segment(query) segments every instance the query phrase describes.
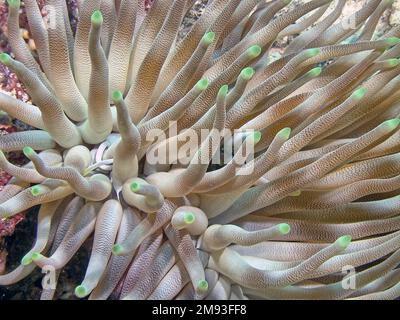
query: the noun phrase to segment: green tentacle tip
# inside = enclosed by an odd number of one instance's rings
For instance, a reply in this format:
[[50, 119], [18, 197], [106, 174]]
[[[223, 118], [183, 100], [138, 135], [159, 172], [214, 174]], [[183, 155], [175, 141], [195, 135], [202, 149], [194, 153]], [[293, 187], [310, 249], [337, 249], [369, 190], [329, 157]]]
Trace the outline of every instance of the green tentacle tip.
[[6, 65], [10, 62], [11, 58], [8, 54], [3, 52], [3, 53], [0, 54], [0, 62]]
[[262, 48], [258, 45], [255, 45], [251, 46], [251, 47], [247, 49], [247, 52], [250, 57], [250, 58], [254, 58], [258, 57], [261, 53], [262, 52]]
[[131, 191], [136, 192], [140, 189], [140, 184], [137, 182], [132, 182], [130, 186]]
[[386, 41], [389, 46], [393, 46], [399, 43], [400, 43], [400, 38], [396, 37], [389, 37], [391, 38], [387, 38]]
[[287, 127], [279, 131], [277, 135], [281, 138], [287, 140], [289, 137], [291, 133], [291, 128]]
[[396, 128], [397, 128], [400, 123], [400, 118], [393, 118], [395, 119], [391, 119], [384, 122], [383, 124], [387, 126], [392, 130]]
[[386, 60], [386, 61], [390, 67], [396, 67], [398, 64], [399, 66], [400, 60], [396, 58], [393, 59], [390, 59]]
[[183, 219], [186, 224], [192, 224], [195, 220], [195, 215], [191, 212], [185, 212], [183, 215]]
[[278, 225], [278, 229], [280, 233], [284, 234], [288, 234], [290, 232], [290, 228], [291, 229], [289, 224], [285, 223], [282, 223]]
[[123, 246], [120, 244], [116, 244], [114, 245], [113, 245], [112, 249], [112, 253], [115, 255], [120, 255], [123, 251]]
[[318, 67], [314, 68], [309, 71], [308, 71], [307, 75], [311, 77], [316, 77], [320, 75], [322, 71], [322, 67]]
[[250, 67], [247, 67], [242, 70], [240, 75], [243, 79], [247, 81], [251, 79], [254, 76], [255, 72], [254, 68]]
[[219, 90], [218, 95], [225, 96], [226, 96], [228, 92], [228, 87], [229, 89], [228, 85], [223, 85]]
[[21, 264], [25, 266], [31, 264], [32, 262], [32, 258], [31, 254], [26, 254], [21, 260]]
[[32, 196], [36, 196], [35, 197], [40, 195], [43, 194], [45, 189], [40, 185], [36, 185], [31, 188], [31, 192]]
[[23, 148], [23, 151], [24, 155], [28, 157], [35, 154], [35, 151], [33, 150], [34, 149], [28, 146], [27, 146]]
[[82, 298], [86, 296], [87, 296], [88, 293], [86, 288], [84, 287], [86, 286], [80, 285], [75, 288], [75, 293], [74, 291], [75, 295], [79, 298]]
[[119, 102], [123, 100], [123, 95], [121, 91], [117, 90], [115, 90], [114, 92], [113, 90], [112, 97], [113, 101], [115, 102]]
[[19, 0], [8, 0], [7, 2], [9, 6], [15, 8], [19, 8], [21, 3], [21, 1]]
[[206, 33], [205, 33], [202, 39], [203, 43], [207, 44], [208, 45], [212, 43], [215, 39], [215, 32], [208, 32]]
[[343, 248], [347, 248], [350, 243], [351, 243], [352, 237], [350, 235], [346, 235], [344, 236], [343, 236], [337, 239], [337, 242], [339, 246]]
[[283, 3], [286, 5], [290, 4], [292, 1], [293, 0], [283, 0]]
[[102, 24], [103, 22], [103, 16], [100, 10], [97, 10], [93, 12], [91, 16], [91, 22], [94, 24]]
[[202, 292], [206, 292], [208, 289], [208, 282], [205, 280], [200, 280], [198, 283], [197, 287], [198, 291]]
[[252, 133], [252, 137], [254, 144], [256, 144], [260, 141], [262, 137], [262, 133], [259, 131], [255, 131]]
[[313, 57], [317, 55], [321, 52], [321, 49], [319, 48], [310, 48], [312, 49], [307, 49], [306, 52], [306, 56], [309, 58]]
[[301, 195], [302, 191], [301, 193], [301, 190], [297, 190], [297, 191], [290, 193], [289, 196], [293, 197], [297, 197]]
[[32, 261], [37, 261], [43, 256], [38, 252], [34, 252], [31, 256]]
[[200, 91], [203, 91], [207, 89], [209, 83], [207, 79], [205, 78], [200, 80], [199, 80], [196, 85], [196, 89]]
[[353, 98], [358, 99], [356, 100], [362, 99], [365, 95], [367, 91], [368, 90], [364, 87], [361, 87], [359, 88], [353, 92], [352, 97]]

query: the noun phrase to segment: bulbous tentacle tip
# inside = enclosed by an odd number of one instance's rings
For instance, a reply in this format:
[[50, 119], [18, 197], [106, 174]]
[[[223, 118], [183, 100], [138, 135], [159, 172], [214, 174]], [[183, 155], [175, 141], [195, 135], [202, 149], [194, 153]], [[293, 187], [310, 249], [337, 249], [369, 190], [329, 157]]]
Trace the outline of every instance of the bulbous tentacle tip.
[[320, 75], [322, 71], [322, 67], [317, 67], [315, 68], [314, 68], [307, 72], [307, 76], [312, 77], [316, 77]]
[[336, 240], [336, 242], [341, 248], [346, 249], [351, 242], [352, 241], [352, 237], [349, 235], [345, 235], [341, 237]]
[[289, 139], [291, 132], [291, 128], [287, 127], [285, 128], [284, 128], [277, 133], [277, 134], [280, 138], [285, 140]]
[[200, 293], [204, 293], [207, 292], [209, 286], [207, 281], [205, 280], [200, 280], [197, 285], [196, 291]]
[[103, 16], [100, 10], [96, 10], [92, 13], [91, 18], [91, 23], [97, 25], [101, 25], [103, 22]]
[[395, 118], [388, 120], [382, 123], [386, 126], [391, 130], [393, 130], [397, 128], [399, 126], [400, 122], [400, 118]]
[[202, 39], [202, 41], [205, 45], [209, 45], [214, 42], [216, 34], [214, 33], [216, 32], [209, 32], [205, 33]]
[[198, 91], [202, 91], [206, 90], [209, 84], [209, 83], [208, 79], [204, 78], [205, 79], [201, 79], [197, 82], [196, 87], [196, 88]]
[[250, 67], [248, 67], [244, 68], [241, 72], [240, 75], [243, 79], [247, 81], [251, 79], [254, 76], [255, 72], [254, 68]]
[[137, 192], [140, 188], [140, 183], [139, 183], [135, 181], [136, 182], [132, 182], [130, 185], [130, 188], [132, 192]]
[[252, 140], [254, 144], [256, 144], [260, 141], [262, 137], [262, 133], [259, 131], [254, 131], [251, 135], [250, 137]]
[[253, 59], [257, 57], [261, 54], [262, 50], [261, 46], [257, 45], [253, 45], [247, 49], [247, 53], [249, 57]]
[[26, 266], [32, 263], [32, 255], [30, 254], [26, 254], [21, 260], [21, 265]]
[[281, 234], [285, 235], [289, 233], [291, 229], [289, 224], [285, 223], [282, 223], [278, 225], [278, 229]]
[[400, 43], [400, 38], [398, 37], [390, 37], [386, 39], [386, 41], [387, 45], [391, 47], [391, 46], [398, 45], [396, 44]]
[[122, 254], [124, 250], [123, 246], [120, 244], [115, 244], [114, 246], [113, 244], [112, 251], [113, 254], [119, 256], [117, 255], [122, 255]]
[[30, 157], [34, 155], [35, 153], [34, 149], [28, 146], [27, 146], [23, 148], [23, 152], [25, 156], [29, 158]]
[[293, 1], [291, 0], [282, 0], [282, 1], [284, 5], [288, 5]]
[[0, 53], [0, 62], [5, 65], [9, 65], [10, 62], [12, 58], [11, 59], [10, 55], [4, 52], [2, 53]]
[[357, 89], [352, 93], [351, 97], [354, 99], [359, 100], [363, 98], [367, 92], [367, 89], [365, 87], [361, 87]]
[[80, 285], [76, 287], [74, 291], [75, 295], [79, 298], [83, 298], [87, 296], [88, 295], [88, 291], [86, 287], [82, 285]]
[[44, 256], [38, 252], [34, 252], [31, 256], [32, 261], [37, 261], [39, 260]]
[[218, 95], [221, 96], [225, 97], [227, 95], [229, 87], [227, 86], [229, 85], [223, 85], [219, 90]]
[[306, 57], [311, 58], [317, 56], [319, 53], [320, 55], [321, 49], [319, 48], [309, 48], [311, 49], [306, 49], [305, 53], [306, 55]]
[[295, 191], [289, 194], [289, 196], [293, 197], [297, 197], [301, 195], [302, 191], [300, 190], [296, 190], [298, 191]]
[[117, 90], [116, 90], [112, 92], [112, 99], [114, 102], [115, 103], [121, 102], [123, 99], [123, 95], [121, 91]]
[[196, 219], [194, 214], [191, 212], [185, 212], [183, 215], [183, 219], [186, 224], [190, 224], [194, 223], [195, 219]]
[[31, 192], [32, 196], [36, 197], [44, 193], [45, 191], [45, 190], [42, 186], [38, 185], [36, 185], [31, 188]]
[[20, 8], [21, 2], [20, 0], [7, 0], [8, 5], [13, 8]]
[[391, 59], [387, 59], [386, 62], [387, 63], [389, 67], [395, 67], [399, 65], [400, 63], [400, 59], [398, 58], [395, 58]]

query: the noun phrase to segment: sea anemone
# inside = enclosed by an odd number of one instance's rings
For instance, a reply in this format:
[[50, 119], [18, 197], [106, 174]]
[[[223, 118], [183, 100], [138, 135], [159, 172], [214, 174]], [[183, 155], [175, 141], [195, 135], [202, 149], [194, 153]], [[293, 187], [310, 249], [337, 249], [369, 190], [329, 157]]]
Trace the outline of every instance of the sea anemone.
[[[17, 75], [33, 101], [33, 106], [0, 92], [0, 109], [37, 129], [9, 134], [0, 138], [0, 167], [13, 177], [0, 194], [0, 218], [6, 219], [35, 206], [39, 206], [36, 241], [17, 268], [0, 276], [0, 285], [10, 285], [26, 277], [38, 266], [53, 275], [53, 285], [43, 288], [41, 299], [53, 299], [58, 275], [86, 240], [94, 237], [85, 277], [76, 285], [75, 294], [78, 298], [101, 299], [115, 298], [126, 299], [392, 299], [400, 296], [400, 142], [400, 75], [400, 27], [394, 27], [383, 35], [376, 36], [376, 28], [384, 11], [393, 4], [390, 0], [369, 0], [360, 10], [340, 20], [346, 0], [314, 0], [294, 5], [288, 0], [212, 0], [185, 36], [178, 37], [183, 18], [195, 1], [189, 0], [155, 0], [147, 11], [142, 0], [78, 0], [79, 20], [75, 31], [71, 28], [66, 2], [62, 0], [47, 0], [48, 20], [45, 26], [36, 1], [25, 0], [24, 4], [36, 51], [30, 50], [19, 31], [20, 0], [8, 0], [8, 38], [15, 58], [5, 53], [0, 54], [0, 62]], [[11, 164], [4, 153], [22, 150], [30, 162], [23, 166]], [[271, 54], [273, 44], [284, 37], [293, 38], [277, 57]]]

